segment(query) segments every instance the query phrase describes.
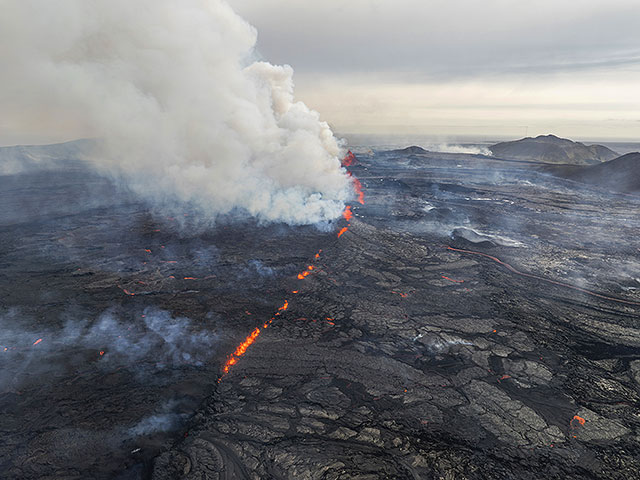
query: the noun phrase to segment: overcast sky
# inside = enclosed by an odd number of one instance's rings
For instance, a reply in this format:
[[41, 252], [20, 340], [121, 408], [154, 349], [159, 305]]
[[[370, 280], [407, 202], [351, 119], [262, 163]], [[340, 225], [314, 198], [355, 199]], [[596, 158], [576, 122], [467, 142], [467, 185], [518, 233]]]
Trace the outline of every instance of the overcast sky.
[[258, 29], [258, 53], [271, 63], [286, 63], [294, 66], [297, 97], [316, 109], [340, 133], [410, 133], [445, 136], [467, 135], [515, 137], [551, 133], [581, 139], [640, 139], [640, 1], [634, 0], [325, 0], [316, 2], [296, 0], [229, 0], [234, 9]]

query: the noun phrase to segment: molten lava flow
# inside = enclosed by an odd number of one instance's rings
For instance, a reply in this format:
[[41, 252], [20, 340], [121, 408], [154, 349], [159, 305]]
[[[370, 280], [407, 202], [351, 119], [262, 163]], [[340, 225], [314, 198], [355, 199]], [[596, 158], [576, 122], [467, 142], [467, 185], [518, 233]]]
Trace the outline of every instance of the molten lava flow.
[[184, 280], [197, 280], [197, 278], [195, 277], [184, 277]]
[[[218, 379], [218, 383], [222, 378], [222, 376], [228, 374], [232, 366], [236, 364], [241, 356], [245, 354], [247, 350], [255, 341], [261, 333], [261, 328], [256, 327], [228, 358], [223, 367], [223, 375]], [[282, 306], [278, 308], [278, 312], [274, 315], [279, 316], [283, 312], [287, 310], [289, 306], [289, 302], [286, 298]], [[275, 317], [273, 317], [268, 322], [263, 323], [263, 329], [269, 328]], [[251, 313], [245, 312], [249, 315]]]
[[358, 202], [363, 205], [364, 205], [364, 193], [362, 189], [362, 185], [360, 181], [356, 178], [352, 176], [353, 186], [354, 184], [354, 189], [358, 195]]
[[446, 276], [442, 275], [441, 276], [442, 278], [455, 283], [464, 283], [464, 280], [456, 280]]
[[403, 298], [407, 298], [409, 294], [400, 292], [394, 291], [391, 292], [394, 294], [396, 294], [402, 297]]
[[105, 352], [106, 351], [100, 351], [99, 354], [101, 356], [103, 356]]
[[258, 337], [261, 332], [260, 328], [256, 327], [251, 333], [236, 349], [233, 354], [231, 354], [223, 366], [223, 370], [224, 374], [229, 373], [231, 367], [237, 363], [239, 357], [241, 357], [247, 350], [249, 346], [253, 344]]
[[[359, 203], [364, 204], [364, 195], [361, 182], [353, 176], [351, 172], [348, 172], [349, 176], [351, 176], [354, 188], [358, 196]], [[347, 155], [342, 161], [342, 167], [348, 167], [354, 165], [356, 162], [356, 157], [350, 150]]]
[[135, 293], [134, 293], [119, 285], [118, 286], [126, 295], [131, 296], [135, 296]]
[[568, 288], [585, 293], [592, 296], [606, 300], [629, 305], [640, 306], [640, 302], [636, 302], [607, 296], [569, 284], [545, 278], [540, 276], [519, 271], [509, 264], [502, 261], [496, 257], [480, 252], [458, 249], [448, 246], [447, 249], [453, 251], [481, 256], [488, 258], [497, 263], [503, 266], [513, 273], [522, 276], [538, 280], [552, 284]]
[[[261, 333], [261, 329], [257, 327], [251, 333], [236, 349], [227, 359], [223, 367], [223, 372], [218, 381], [219, 383], [224, 376], [230, 372], [232, 366], [236, 364], [239, 359], [256, 340]], [[283, 304], [271, 319], [263, 324], [263, 330], [269, 327], [277, 316], [279, 316], [289, 308], [289, 302], [285, 299]], [[354, 177], [352, 177], [354, 188], [358, 196], [358, 201], [364, 205], [364, 195], [360, 181]], [[355, 155], [349, 151], [343, 162], [344, 167], [353, 165], [356, 161]], [[297, 278], [301, 280], [312, 274], [315, 268], [314, 265], [309, 265], [306, 270], [298, 274]], [[353, 217], [352, 206], [346, 206], [342, 216], [349, 223]], [[343, 227], [338, 234], [338, 238], [347, 231], [349, 227]], [[326, 319], [327, 323], [333, 326], [335, 325], [333, 318], [327, 317]], [[319, 259], [322, 252], [320, 249], [314, 256], [315, 261]], [[293, 290], [292, 293], [297, 294], [299, 290]], [[405, 297], [406, 294], [399, 294]], [[251, 314], [247, 311], [247, 315]]]
[[353, 218], [353, 214], [351, 210], [352, 207], [347, 205], [343, 213], [343, 218], [348, 222]]
[[354, 154], [349, 150], [347, 153], [347, 155], [343, 158], [341, 163], [343, 167], [348, 167], [354, 165], [356, 162], [356, 158]]
[[39, 339], [37, 339], [33, 344], [34, 346], [37, 345], [43, 341], [43, 339], [41, 338]]
[[[577, 415], [576, 415], [572, 418], [571, 422], [571, 426], [574, 427], [578, 426], [582, 426], [585, 424], [586, 420], [583, 418]], [[573, 422], [577, 422], [578, 423], [577, 425]]]
[[307, 270], [302, 272], [297, 275], [297, 278], [301, 280], [310, 275], [314, 269], [314, 267], [313, 265], [309, 265], [307, 268]]

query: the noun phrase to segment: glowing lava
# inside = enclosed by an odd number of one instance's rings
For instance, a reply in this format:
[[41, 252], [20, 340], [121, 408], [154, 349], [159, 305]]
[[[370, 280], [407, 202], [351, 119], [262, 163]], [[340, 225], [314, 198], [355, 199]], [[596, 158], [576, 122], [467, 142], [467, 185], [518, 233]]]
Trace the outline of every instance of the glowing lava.
[[579, 427], [577, 426], [582, 426], [585, 424], [586, 420], [583, 418], [577, 415], [575, 415], [570, 422], [571, 427], [574, 428]]
[[126, 295], [131, 296], [135, 296], [135, 293], [132, 292], [118, 285], [119, 287]]
[[455, 283], [464, 283], [464, 280], [456, 280], [446, 276], [442, 275], [441, 276], [442, 278]]
[[[364, 195], [361, 182], [353, 176], [351, 172], [347, 171], [348, 175], [352, 178], [353, 186], [354, 189], [357, 194], [359, 203], [364, 204]], [[354, 154], [349, 150], [347, 154], [342, 161], [342, 167], [348, 167], [354, 165], [356, 162], [356, 158]]]
[[255, 341], [257, 339], [261, 332], [260, 328], [256, 327], [249, 335], [236, 349], [233, 354], [231, 354], [223, 366], [223, 370], [224, 374], [229, 373], [231, 367], [237, 363], [239, 357], [241, 357], [246, 351]]
[[[218, 380], [219, 383], [225, 375], [229, 373], [231, 369], [238, 361], [241, 356], [245, 354], [247, 350], [257, 339], [262, 331], [270, 326], [276, 317], [289, 309], [289, 303], [286, 299], [283, 304], [271, 319], [263, 324], [263, 329], [256, 327], [227, 359], [222, 369], [223, 373]], [[359, 203], [364, 204], [364, 195], [361, 182], [348, 172], [352, 179], [355, 190], [358, 196]], [[342, 162], [342, 166], [346, 167], [354, 165], [356, 161], [355, 155], [350, 150]], [[302, 280], [312, 274], [315, 268], [314, 265], [309, 265], [305, 270], [297, 275], [298, 280]], [[346, 206], [342, 216], [348, 223], [353, 217], [352, 206]], [[348, 229], [350, 222], [347, 227], [343, 227], [338, 233], [338, 237], [344, 234]], [[333, 326], [335, 325], [332, 317], [326, 317], [327, 323]], [[315, 261], [319, 259], [322, 250], [319, 250], [314, 256]], [[291, 293], [297, 294], [299, 290], [295, 290]], [[405, 297], [406, 294], [399, 294]]]
[[346, 206], [346, 207], [342, 215], [343, 215], [343, 218], [348, 222], [353, 218], [353, 214], [351, 210], [352, 207], [350, 206]]
[[34, 346], [37, 345], [43, 341], [43, 339], [41, 338], [39, 339], [37, 339], [33, 344]]
[[288, 300], [285, 300], [283, 306], [279, 307], [278, 310], [280, 312], [285, 311], [287, 310], [289, 305]]
[[352, 176], [353, 185], [356, 192], [358, 196], [358, 201], [359, 203], [364, 205], [364, 193], [362, 189], [362, 185], [360, 181], [356, 178]]
[[347, 153], [347, 155], [343, 158], [341, 163], [343, 167], [348, 167], [354, 165], [356, 162], [356, 158], [354, 154], [349, 150]]
[[[229, 373], [232, 366], [236, 364], [241, 356], [245, 354], [247, 350], [256, 340], [259, 336], [261, 332], [265, 329], [272, 323], [274, 318], [271, 319], [263, 324], [263, 330], [258, 327], [256, 327], [236, 349], [227, 359], [223, 367], [223, 376]], [[283, 305], [277, 309], [279, 311], [274, 315], [279, 315], [288, 309], [289, 305], [288, 300], [285, 300]], [[222, 377], [218, 378], [219, 383]]]
[[310, 275], [314, 269], [314, 267], [313, 265], [309, 265], [307, 268], [307, 270], [300, 273], [297, 276], [298, 279], [301, 280]]

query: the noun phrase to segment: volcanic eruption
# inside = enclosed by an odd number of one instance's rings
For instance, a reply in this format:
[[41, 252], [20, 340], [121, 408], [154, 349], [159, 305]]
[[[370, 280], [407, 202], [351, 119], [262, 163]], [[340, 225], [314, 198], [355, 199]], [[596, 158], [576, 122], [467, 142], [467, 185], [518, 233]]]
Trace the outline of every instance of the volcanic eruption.
[[294, 98], [291, 68], [255, 60], [256, 31], [221, 0], [188, 0], [177, 4], [169, 0], [141, 0], [134, 10], [127, 1], [71, 0], [56, 5], [45, 1], [9, 2], [0, 22], [0, 57], [4, 70], [0, 101], [4, 113], [28, 125], [47, 112], [42, 129], [54, 132], [61, 124], [77, 126], [74, 134], [98, 138], [86, 155], [105, 174], [118, 177], [128, 188], [165, 212], [189, 208], [197, 212], [198, 222], [210, 223], [223, 214], [248, 215], [267, 221], [306, 224], [329, 221], [339, 217], [350, 195], [349, 180], [340, 162], [340, 143], [316, 112]]
[[[0, 147], [0, 418], [2, 478], [82, 478], [148, 480], [236, 479], [306, 479], [555, 478], [564, 480], [639, 478], [640, 300], [638, 199], [633, 188], [606, 189], [635, 168], [637, 153], [594, 166], [541, 165], [524, 141], [492, 157], [484, 144], [443, 149], [349, 142], [338, 140], [316, 113], [294, 98], [291, 67], [268, 64], [256, 53], [256, 31], [220, 0], [143, 0], [137, 2], [89, 0], [5, 2], [0, 24], [1, 104], [5, 120], [39, 129], [55, 138], [69, 132], [89, 139], [48, 146]], [[607, 151], [561, 140], [577, 154]], [[525, 144], [527, 160], [512, 153]], [[608, 181], [595, 182], [598, 173], [607, 172]]]

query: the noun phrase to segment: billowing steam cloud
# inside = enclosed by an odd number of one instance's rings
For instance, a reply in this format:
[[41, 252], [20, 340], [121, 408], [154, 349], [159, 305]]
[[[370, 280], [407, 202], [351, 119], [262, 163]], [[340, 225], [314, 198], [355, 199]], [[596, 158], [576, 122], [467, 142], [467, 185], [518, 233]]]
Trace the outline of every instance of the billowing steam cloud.
[[70, 125], [83, 135], [101, 138], [100, 149], [91, 156], [102, 170], [120, 173], [138, 194], [167, 206], [176, 203], [200, 210], [210, 216], [242, 210], [265, 221], [282, 221], [294, 224], [316, 223], [339, 217], [350, 194], [350, 182], [339, 162], [340, 146], [327, 124], [319, 120], [319, 115], [293, 97], [292, 68], [252, 60], [257, 32], [221, 0], [65, 0], [57, 3], [46, 0], [0, 0], [2, 11], [0, 18], [0, 108], [4, 115], [21, 120], [25, 127], [46, 129], [52, 125]]

